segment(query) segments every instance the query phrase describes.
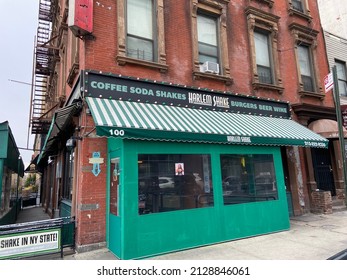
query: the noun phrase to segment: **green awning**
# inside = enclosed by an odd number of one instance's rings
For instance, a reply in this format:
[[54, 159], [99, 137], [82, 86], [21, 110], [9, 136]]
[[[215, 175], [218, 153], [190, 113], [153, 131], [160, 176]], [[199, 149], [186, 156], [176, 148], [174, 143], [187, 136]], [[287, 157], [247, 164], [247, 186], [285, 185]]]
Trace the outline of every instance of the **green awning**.
[[[0, 160], [2, 160], [4, 164], [2, 164], [15, 173], [19, 174], [20, 178], [24, 176], [24, 164], [22, 158], [20, 157], [20, 153], [13, 135], [8, 121], [0, 122]], [[0, 178], [0, 187], [2, 183], [2, 178]], [[0, 194], [1, 197], [1, 191]]]
[[81, 108], [81, 102], [77, 102], [62, 108], [58, 109], [53, 116], [51, 124], [45, 140], [45, 142], [41, 152], [38, 157], [37, 164], [39, 164], [42, 159], [54, 154], [58, 151], [58, 146], [57, 144], [62, 134], [63, 134], [71, 119]]
[[286, 119], [231, 113], [207, 110], [192, 109], [174, 106], [168, 106], [108, 99], [104, 99], [87, 97], [86, 100], [92, 114], [96, 126], [97, 136], [120, 137], [128, 139], [136, 139], [214, 143], [258, 145], [286, 145], [327, 148], [329, 141], [305, 127], [292, 120]]

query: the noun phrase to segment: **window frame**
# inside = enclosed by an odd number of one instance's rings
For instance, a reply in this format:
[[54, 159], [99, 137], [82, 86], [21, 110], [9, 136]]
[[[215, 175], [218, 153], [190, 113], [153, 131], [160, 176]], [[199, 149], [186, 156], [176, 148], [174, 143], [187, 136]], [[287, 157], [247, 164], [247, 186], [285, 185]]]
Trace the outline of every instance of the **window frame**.
[[[299, 44], [296, 46], [298, 54], [298, 59], [300, 75], [301, 79], [302, 87], [303, 90], [309, 92], [315, 92], [316, 90], [316, 84], [314, 76], [313, 62], [311, 50], [309, 45], [301, 44]], [[299, 56], [300, 50], [300, 48], [303, 49], [307, 50], [305, 51], [307, 55], [305, 58], [307, 59], [307, 62], [309, 65], [310, 76], [306, 75], [303, 74], [301, 70], [302, 66], [300, 63], [300, 58], [299, 60], [300, 54]], [[312, 86], [312, 90], [305, 88], [305, 84], [304, 77], [310, 78]]]
[[[191, 2], [192, 44], [193, 73], [193, 77], [197, 80], [202, 79], [211, 79], [223, 81], [226, 85], [230, 85], [234, 82], [230, 76], [230, 71], [228, 51], [227, 28], [226, 17], [227, 19], [227, 10], [228, 4], [230, 0], [192, 0]], [[202, 72], [200, 67], [199, 54], [198, 29], [198, 21], [197, 23], [198, 14], [208, 15], [217, 19], [217, 41], [219, 57], [219, 74], [214, 74]]]
[[[137, 190], [138, 202], [138, 215], [143, 215], [157, 213], [172, 212], [186, 210], [205, 208], [211, 208], [215, 207], [214, 200], [212, 161], [212, 155], [209, 153], [150, 153], [137, 153], [137, 160], [138, 164], [137, 169], [138, 186]], [[178, 168], [183, 168], [180, 172]], [[189, 158], [189, 164], [186, 163]], [[193, 165], [192, 162], [199, 165]]]
[[[289, 24], [289, 29], [291, 30], [294, 41], [294, 53], [296, 61], [297, 68], [298, 90], [298, 94], [303, 97], [308, 96], [315, 97], [321, 99], [321, 100], [325, 98], [321, 84], [318, 65], [316, 62], [318, 61], [317, 56], [317, 36], [319, 33], [319, 31], [313, 29], [296, 23]], [[315, 87], [313, 92], [305, 90], [301, 75], [299, 59], [298, 48], [301, 45], [308, 47], [311, 59], [311, 66], [313, 82]]]
[[290, 16], [295, 16], [306, 19], [309, 23], [310, 22], [312, 21], [312, 17], [309, 8], [308, 1], [306, 0], [300, 0], [302, 7], [302, 11], [299, 10], [295, 8], [295, 4], [292, 3], [297, 0], [288, 0], [288, 11]]
[[[253, 37], [255, 41], [255, 45], [256, 61], [258, 78], [260, 83], [267, 84], [273, 84], [274, 80], [274, 73], [273, 57], [272, 50], [270, 44], [270, 39], [271, 41], [270, 34], [267, 32], [262, 31], [264, 30], [255, 30], [254, 32], [254, 36], [256, 34], [264, 35], [262, 36], [266, 37], [266, 49], [268, 57], [268, 61], [269, 66], [263, 65], [258, 63], [258, 61], [257, 61], [259, 56], [257, 54], [257, 46], [255, 38], [257, 38], [255, 36]], [[270, 77], [270, 82], [265, 82], [261, 80], [261, 76], [259, 74], [260, 71], [259, 70], [260, 67], [267, 68], [269, 69]]]
[[[339, 95], [342, 97], [347, 97], [347, 71], [346, 62], [345, 62], [341, 60], [335, 59], [335, 63], [337, 76], [338, 82]], [[340, 78], [337, 71], [337, 65], [341, 65], [344, 70], [344, 79]], [[345, 90], [344, 90], [343, 94], [341, 94], [340, 81], [342, 81], [343, 82], [345, 86]]]
[[[250, 203], [262, 201], [275, 201], [279, 200], [279, 193], [277, 181], [274, 155], [271, 153], [267, 154], [249, 153], [231, 154], [221, 153], [219, 157], [221, 169], [221, 173], [223, 197], [223, 206]], [[222, 164], [226, 162], [230, 164]]]
[[116, 59], [118, 65], [123, 66], [127, 64], [133, 64], [140, 65], [145, 67], [157, 69], [161, 72], [165, 73], [168, 69], [166, 62], [165, 40], [164, 33], [164, 0], [153, 0], [153, 33], [154, 40], [153, 49], [153, 53], [154, 57], [153, 61], [143, 60], [134, 58], [127, 56], [127, 27], [126, 14], [127, 0], [117, 0], [117, 10], [118, 28], [117, 32], [118, 37], [117, 41], [118, 45], [118, 49]]
[[[146, 0], [150, 2], [152, 6], [151, 9], [151, 15], [152, 17], [150, 21], [151, 21], [151, 29], [152, 34], [151, 38], [144, 37], [137, 34], [135, 34], [129, 33], [129, 21], [135, 19], [129, 19], [128, 16], [128, 9], [129, 11], [128, 4], [126, 7], [126, 53], [127, 57], [145, 61], [156, 62], [157, 58], [157, 46], [156, 48], [157, 42], [155, 32], [156, 28], [157, 30], [156, 25], [154, 13], [154, 8], [155, 0]], [[130, 38], [144, 42], [146, 42], [150, 44], [152, 49], [151, 58], [152, 59], [146, 59], [144, 54], [143, 58], [139, 58], [139, 54], [136, 58], [130, 55], [129, 40]], [[140, 0], [131, 0], [134, 1], [142, 1]], [[127, 4], [129, 0], [127, 0]]]
[[[278, 24], [280, 17], [277, 16], [252, 7], [247, 7], [246, 11], [250, 49], [251, 60], [252, 64], [252, 84], [254, 89], [264, 89], [276, 91], [280, 94], [282, 94], [284, 89], [282, 84], [282, 80], [280, 72], [279, 59], [277, 51], [278, 47], [277, 39], [278, 35]], [[272, 83], [270, 84], [262, 83], [259, 79], [256, 57], [256, 50], [254, 33], [261, 33], [268, 34], [269, 44], [269, 48], [270, 62], [272, 65]]]
[[[198, 44], [199, 62], [200, 66], [202, 63], [200, 59], [201, 54], [202, 55], [209, 56], [213, 56], [202, 52], [200, 46], [202, 44], [214, 47], [215, 49], [216, 47], [216, 55], [214, 56], [212, 57], [216, 58], [217, 63], [220, 65], [220, 51], [219, 42], [218, 38], [220, 37], [219, 34], [218, 22], [218, 18], [214, 15], [203, 12], [198, 11], [197, 16], [197, 18], [202, 17], [208, 18], [213, 20], [215, 24], [215, 30], [216, 34], [215, 35], [217, 39], [215, 45], [209, 44], [199, 41], [199, 33], [198, 36]], [[199, 19], [197, 25], [198, 26], [199, 24]]]

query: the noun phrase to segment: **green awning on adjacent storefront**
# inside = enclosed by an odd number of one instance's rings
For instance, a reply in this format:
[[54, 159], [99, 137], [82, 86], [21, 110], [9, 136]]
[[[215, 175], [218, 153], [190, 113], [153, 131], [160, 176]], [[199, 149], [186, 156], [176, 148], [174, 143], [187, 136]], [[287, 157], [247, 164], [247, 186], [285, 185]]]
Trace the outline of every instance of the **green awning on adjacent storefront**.
[[72, 117], [80, 110], [82, 106], [80, 102], [76, 102], [63, 108], [57, 110], [53, 116], [52, 121], [43, 146], [41, 153], [40, 153], [36, 164], [39, 164], [42, 159], [57, 152], [58, 148], [57, 142], [69, 123]]
[[94, 120], [96, 127], [97, 135], [111, 137], [120, 137], [128, 139], [133, 139], [213, 143], [260, 145], [276, 145], [280, 146], [285, 145], [326, 148], [328, 147], [328, 140], [324, 138], [305, 127], [294, 121], [289, 119], [275, 118], [208, 110], [201, 110], [174, 106], [132, 102], [119, 100], [95, 98], [87, 97], [86, 100]]

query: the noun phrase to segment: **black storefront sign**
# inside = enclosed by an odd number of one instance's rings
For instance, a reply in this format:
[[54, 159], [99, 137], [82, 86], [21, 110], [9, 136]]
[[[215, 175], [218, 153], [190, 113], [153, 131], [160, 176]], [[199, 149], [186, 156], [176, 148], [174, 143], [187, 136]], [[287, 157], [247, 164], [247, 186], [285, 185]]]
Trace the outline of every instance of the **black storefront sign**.
[[84, 79], [84, 91], [86, 97], [103, 98], [120, 100], [137, 102], [157, 104], [185, 107], [199, 109], [204, 109], [237, 113], [267, 116], [286, 118], [290, 118], [289, 106], [288, 103], [248, 96], [229, 93], [214, 92], [211, 90], [207, 90], [185, 86], [174, 85], [162, 82], [154, 81], [110, 75], [102, 74], [90, 71], [83, 73]]

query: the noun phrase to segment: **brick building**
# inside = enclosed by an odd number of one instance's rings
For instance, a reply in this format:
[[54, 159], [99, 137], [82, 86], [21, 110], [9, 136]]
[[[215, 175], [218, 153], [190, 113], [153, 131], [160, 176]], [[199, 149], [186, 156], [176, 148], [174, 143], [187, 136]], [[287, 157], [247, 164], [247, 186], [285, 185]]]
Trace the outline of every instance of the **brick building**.
[[[339, 147], [336, 136], [317, 129], [323, 120], [336, 121], [333, 97], [322, 92], [323, 79], [329, 71], [316, 1], [226, 0], [130, 0], [76, 1], [40, 0], [32, 124], [32, 132], [41, 136], [42, 151], [37, 160], [43, 175], [42, 204], [52, 216], [74, 216], [76, 220], [76, 243], [78, 250], [87, 250], [104, 244], [121, 259], [136, 258], [229, 240], [289, 229], [289, 215], [299, 215], [317, 208], [317, 189], [334, 196], [342, 181]], [[41, 100], [42, 88], [45, 96]]]

